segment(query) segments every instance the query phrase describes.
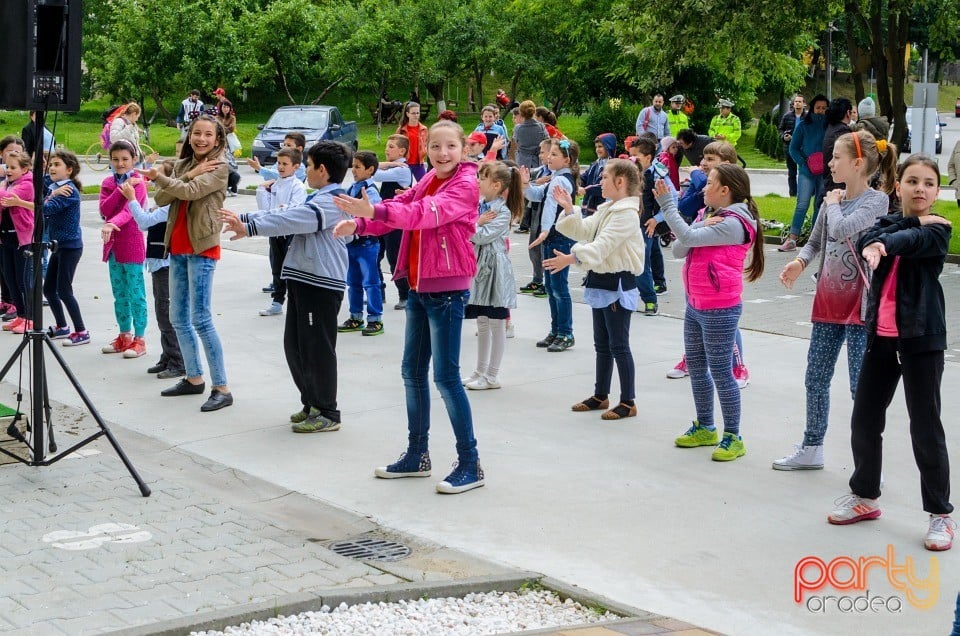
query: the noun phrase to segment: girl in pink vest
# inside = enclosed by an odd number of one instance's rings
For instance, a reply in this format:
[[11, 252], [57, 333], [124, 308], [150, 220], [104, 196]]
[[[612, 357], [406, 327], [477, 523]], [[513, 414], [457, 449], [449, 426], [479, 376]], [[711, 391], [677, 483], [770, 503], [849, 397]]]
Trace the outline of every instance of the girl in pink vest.
[[147, 324], [147, 306], [143, 268], [146, 256], [145, 239], [130, 211], [129, 203], [121, 187], [128, 181], [133, 185], [136, 201], [144, 208], [146, 204], [146, 187], [134, 169], [137, 156], [135, 148], [128, 141], [122, 140], [113, 143], [109, 150], [112, 174], [102, 181], [100, 196], [100, 211], [104, 224], [100, 232], [103, 242], [103, 261], [108, 263], [111, 286], [114, 297], [114, 309], [120, 332], [116, 338], [100, 350], [104, 353], [123, 353], [124, 358], [138, 358], [146, 353], [144, 335]]
[[[705, 205], [716, 212], [702, 221], [688, 226], [679, 213], [668, 188], [662, 180], [657, 181], [654, 191], [665, 219], [677, 238], [672, 251], [677, 258], [685, 258], [683, 277], [687, 298], [684, 326], [685, 352], [697, 416], [688, 430], [674, 441], [680, 447], [717, 446], [712, 455], [714, 461], [732, 461], [746, 453], [739, 431], [740, 409], [740, 391], [733, 374], [732, 355], [739, 318], [742, 312], [743, 277], [752, 282], [760, 278], [764, 268], [763, 240], [757, 240], [759, 212], [750, 194], [749, 176], [737, 165], [721, 164], [711, 170], [704, 191]], [[724, 431], [721, 439], [714, 425], [714, 385], [720, 401]], [[747, 266], [748, 252], [752, 256]]]
[[2, 239], [2, 270], [16, 308], [16, 318], [3, 325], [3, 329], [20, 335], [33, 328], [32, 301], [33, 278], [32, 258], [25, 258], [24, 252], [29, 249], [33, 239], [34, 225], [34, 212], [33, 208], [34, 194], [33, 175], [31, 171], [32, 161], [29, 155], [24, 152], [13, 152], [6, 156], [6, 178], [0, 187], [0, 235]]

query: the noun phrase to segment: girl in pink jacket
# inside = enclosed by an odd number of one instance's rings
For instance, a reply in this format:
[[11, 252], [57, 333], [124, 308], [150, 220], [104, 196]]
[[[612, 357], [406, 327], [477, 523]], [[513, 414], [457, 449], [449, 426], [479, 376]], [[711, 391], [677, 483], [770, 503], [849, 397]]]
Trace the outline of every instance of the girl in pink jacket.
[[33, 174], [30, 169], [32, 162], [30, 156], [24, 152], [14, 152], [6, 156], [6, 179], [0, 187], [0, 204], [2, 211], [0, 215], [0, 236], [2, 248], [2, 270], [17, 311], [17, 318], [5, 324], [3, 329], [20, 335], [33, 328], [32, 303], [33, 275], [32, 258], [24, 258], [24, 252], [29, 249], [33, 239], [34, 223], [33, 203], [34, 199]]
[[108, 263], [111, 286], [114, 297], [114, 310], [120, 333], [113, 341], [100, 349], [104, 353], [123, 353], [124, 358], [138, 358], [146, 353], [144, 335], [147, 323], [147, 306], [143, 268], [146, 255], [145, 239], [130, 211], [128, 201], [122, 189], [123, 185], [129, 181], [133, 186], [137, 202], [144, 208], [146, 204], [146, 187], [134, 169], [137, 158], [136, 150], [129, 142], [122, 140], [112, 144], [109, 150], [111, 165], [113, 174], [102, 181], [100, 196], [100, 214], [105, 222], [100, 231], [103, 242], [103, 261]]
[[[668, 188], [662, 180], [657, 181], [654, 190], [666, 221], [677, 238], [673, 249], [675, 257], [684, 258], [683, 277], [687, 300], [684, 322], [684, 344], [697, 418], [686, 432], [674, 441], [681, 448], [717, 446], [712, 455], [713, 461], [733, 461], [747, 452], [739, 432], [740, 410], [740, 391], [732, 370], [733, 351], [739, 318], [742, 312], [743, 277], [752, 282], [760, 278], [764, 268], [762, 237], [758, 239], [759, 212], [750, 192], [749, 176], [738, 165], [720, 164], [710, 171], [704, 191], [704, 202], [714, 213], [703, 221], [688, 225], [679, 213]], [[724, 431], [721, 439], [714, 425], [714, 387], [719, 398], [723, 419]]]
[[365, 194], [359, 200], [341, 194], [335, 200], [337, 207], [357, 218], [340, 222], [335, 229], [335, 236], [362, 235], [381, 235], [395, 229], [403, 230], [394, 279], [406, 278], [410, 285], [406, 311], [405, 343], [402, 366], [408, 417], [408, 448], [395, 463], [375, 469], [378, 478], [428, 477], [432, 473], [428, 448], [430, 401], [428, 371], [432, 357], [435, 382], [445, 404], [455, 434], [458, 459], [451, 473], [436, 486], [440, 493], [454, 494], [484, 486], [484, 473], [479, 464], [470, 406], [461, 382], [459, 363], [462, 323], [471, 285], [477, 266], [471, 238], [476, 229], [479, 199], [476, 163], [462, 160], [464, 145], [464, 131], [457, 123], [444, 120], [434, 124], [428, 133], [427, 152], [433, 169], [411, 189], [394, 199], [371, 205]]

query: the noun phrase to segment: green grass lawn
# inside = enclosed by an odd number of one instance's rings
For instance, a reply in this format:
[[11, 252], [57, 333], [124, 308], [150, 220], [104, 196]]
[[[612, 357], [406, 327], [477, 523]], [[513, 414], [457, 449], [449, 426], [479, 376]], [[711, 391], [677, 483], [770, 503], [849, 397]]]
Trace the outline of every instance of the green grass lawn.
[[[774, 194], [770, 194], [756, 199], [757, 204], [763, 219], [775, 220], [788, 225], [792, 219], [796, 203], [796, 197], [785, 197]], [[934, 206], [934, 212], [950, 220], [956, 226], [960, 229], [960, 210], [954, 201], [946, 201], [940, 200]], [[954, 230], [952, 237], [949, 252], [953, 254], [960, 253], [960, 231]], [[769, 231], [766, 234], [779, 235], [779, 232]]]

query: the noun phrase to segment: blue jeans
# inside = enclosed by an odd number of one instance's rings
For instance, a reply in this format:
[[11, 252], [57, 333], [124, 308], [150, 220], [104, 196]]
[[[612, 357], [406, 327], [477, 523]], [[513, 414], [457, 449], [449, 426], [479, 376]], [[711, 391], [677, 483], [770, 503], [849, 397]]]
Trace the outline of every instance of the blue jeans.
[[378, 240], [368, 241], [364, 237], [360, 237], [361, 244], [355, 245], [356, 240], [347, 244], [349, 259], [347, 277], [349, 310], [351, 318], [362, 320], [364, 293], [367, 299], [367, 320], [372, 321], [381, 321], [383, 312], [383, 295], [378, 264], [379, 244]]
[[636, 279], [639, 296], [644, 303], [657, 303], [657, 296], [654, 287], [653, 275], [651, 267], [651, 257], [654, 243], [660, 240], [656, 237], [647, 237], [644, 232], [644, 244], [645, 248], [644, 261], [644, 270]]
[[804, 433], [803, 446], [822, 446], [827, 429], [830, 401], [830, 386], [842, 344], [846, 339], [851, 397], [855, 396], [867, 340], [866, 328], [862, 325], [848, 325], [813, 322], [808, 354], [805, 379], [806, 397], [806, 428]]
[[[568, 280], [569, 268], [565, 268], [557, 272], [544, 271], [544, 286], [547, 293], [551, 317], [550, 333], [557, 336], [568, 337], [573, 337], [572, 316], [572, 301], [569, 290]], [[562, 236], [548, 239], [543, 243], [543, 259], [554, 257], [554, 249], [565, 254], [569, 253], [574, 241]]]
[[815, 223], [824, 195], [824, 183], [822, 175], [814, 176], [802, 172], [798, 175], [797, 196], [797, 203], [789, 232], [796, 237], [800, 235], [811, 200], [812, 198], [814, 202], [813, 216], [810, 227]]
[[724, 431], [739, 435], [741, 401], [740, 390], [733, 375], [731, 360], [739, 318], [742, 312], [742, 304], [728, 308], [709, 310], [698, 310], [687, 304], [684, 323], [684, 338], [685, 352], [698, 421], [701, 426], [710, 427], [714, 425], [714, 387], [719, 398], [724, 424]]
[[227, 385], [227, 380], [221, 342], [213, 324], [211, 311], [213, 280], [217, 260], [197, 255], [170, 255], [169, 279], [170, 285], [170, 321], [177, 335], [187, 376], [192, 378], [203, 376], [203, 370], [199, 354], [198, 340], [202, 343], [210, 372], [213, 387]]
[[469, 291], [459, 291], [436, 293], [421, 293], [410, 289], [407, 301], [405, 339], [401, 373], [404, 382], [408, 422], [408, 453], [418, 455], [428, 451], [430, 419], [430, 389], [427, 376], [432, 357], [433, 363], [434, 381], [444, 402], [456, 439], [456, 450], [460, 464], [474, 464], [479, 461], [473, 429], [471, 408], [461, 381], [459, 360], [464, 309], [469, 297]]

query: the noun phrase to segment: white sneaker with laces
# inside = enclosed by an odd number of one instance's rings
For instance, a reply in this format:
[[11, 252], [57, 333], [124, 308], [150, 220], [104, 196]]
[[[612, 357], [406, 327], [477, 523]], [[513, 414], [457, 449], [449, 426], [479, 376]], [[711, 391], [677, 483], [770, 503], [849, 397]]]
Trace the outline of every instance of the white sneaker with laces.
[[464, 385], [468, 390], [480, 390], [497, 389], [501, 387], [501, 386], [497, 379], [487, 377], [486, 375], [482, 375], [475, 380]]
[[462, 386], [465, 386], [479, 379], [482, 375], [480, 372], [475, 370], [470, 376], [462, 378], [461, 381]]
[[281, 304], [277, 302], [272, 302], [270, 306], [265, 309], [259, 311], [259, 315], [264, 316], [273, 316], [280, 315], [284, 312]]
[[924, 546], [927, 550], [936, 551], [943, 551], [951, 549], [954, 536], [957, 525], [948, 515], [937, 515], [931, 514], [929, 521], [929, 528], [924, 540]]
[[749, 373], [745, 365], [738, 365], [733, 367], [733, 374], [738, 386], [742, 391], [749, 383]]
[[795, 445], [795, 451], [791, 454], [774, 461], [772, 464], [774, 470], [790, 471], [797, 470], [822, 470], [824, 467], [823, 445], [811, 446]]
[[840, 498], [834, 502], [836, 507], [828, 516], [828, 522], [837, 525], [846, 525], [865, 520], [877, 519], [882, 515], [876, 499], [862, 498], [851, 493]]
[[681, 379], [687, 377], [689, 374], [687, 369], [685, 356], [683, 357], [677, 365], [672, 369], [666, 373], [666, 377], [670, 379]]

